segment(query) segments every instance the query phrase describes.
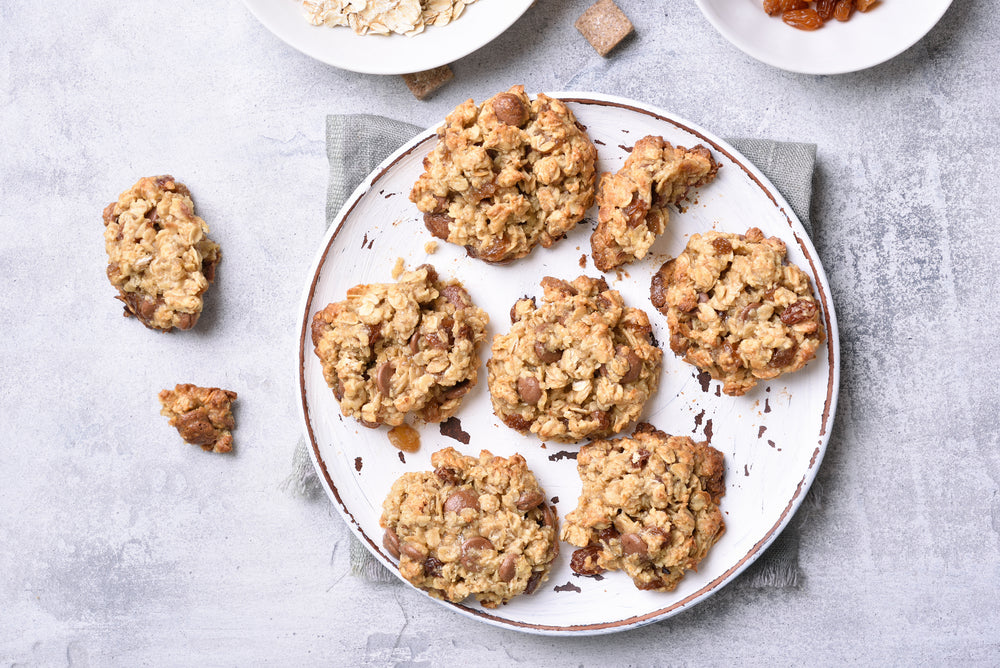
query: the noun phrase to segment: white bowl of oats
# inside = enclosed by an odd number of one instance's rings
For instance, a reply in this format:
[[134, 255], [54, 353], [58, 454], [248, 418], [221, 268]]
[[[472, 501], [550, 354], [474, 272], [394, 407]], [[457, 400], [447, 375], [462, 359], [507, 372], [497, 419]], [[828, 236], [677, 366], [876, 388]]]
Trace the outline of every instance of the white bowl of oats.
[[371, 74], [402, 74], [422, 71], [450, 63], [485, 45], [506, 30], [533, 4], [535, 0], [244, 0], [251, 13], [274, 34], [294, 48], [318, 60], [342, 69]]

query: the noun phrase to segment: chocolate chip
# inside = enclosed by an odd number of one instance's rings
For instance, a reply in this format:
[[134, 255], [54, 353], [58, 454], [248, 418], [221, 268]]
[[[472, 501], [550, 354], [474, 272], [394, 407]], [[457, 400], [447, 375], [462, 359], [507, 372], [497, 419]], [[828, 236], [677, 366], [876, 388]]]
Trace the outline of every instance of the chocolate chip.
[[523, 512], [528, 511], [536, 507], [544, 501], [544, 496], [540, 493], [536, 491], [526, 491], [521, 494], [516, 503], [517, 509]]
[[187, 330], [193, 327], [198, 318], [198, 314], [184, 313], [178, 313], [176, 327], [181, 330]]
[[545, 364], [552, 364], [560, 361], [562, 357], [562, 351], [553, 351], [549, 350], [540, 342], [536, 342], [534, 345], [534, 351], [541, 362]]
[[511, 552], [506, 555], [498, 570], [498, 575], [501, 580], [505, 582], [510, 582], [516, 575], [516, 568], [518, 560], [518, 554]]
[[183, 440], [191, 444], [202, 446], [213, 444], [216, 439], [216, 433], [211, 423], [207, 408], [202, 406], [178, 416], [176, 420], [176, 427]]
[[382, 394], [388, 396], [391, 390], [391, 380], [395, 370], [392, 362], [386, 361], [379, 366], [376, 373], [376, 379], [377, 385]]
[[533, 593], [537, 588], [541, 580], [543, 575], [543, 571], [535, 571], [530, 577], [528, 581], [526, 586], [525, 593], [529, 595]]
[[479, 511], [479, 506], [478, 495], [472, 490], [465, 489], [454, 492], [444, 503], [444, 511], [459, 513], [466, 508], [472, 508]]
[[643, 556], [647, 555], [648, 549], [646, 543], [640, 535], [633, 533], [621, 534], [620, 540], [623, 552], [626, 556], [636, 554]]
[[519, 127], [525, 123], [529, 117], [529, 112], [525, 105], [519, 97], [510, 93], [502, 93], [494, 98], [492, 102], [492, 107], [497, 119], [501, 122], [511, 126]]
[[598, 540], [608, 545], [613, 539], [619, 538], [620, 534], [614, 526], [609, 526], [599, 532], [598, 536]]
[[390, 554], [395, 558], [400, 558], [400, 545], [398, 537], [394, 531], [391, 528], [386, 530], [383, 539], [383, 545]]
[[518, 394], [522, 402], [530, 405], [534, 405], [538, 402], [542, 395], [541, 389], [538, 381], [535, 377], [526, 376], [518, 379], [517, 384], [517, 388]]
[[557, 520], [555, 514], [551, 507], [546, 504], [542, 506], [543, 518], [543, 522], [544, 526], [551, 527], [555, 527]]
[[626, 351], [626, 357], [628, 364], [628, 370], [621, 379], [621, 384], [626, 384], [633, 383], [639, 378], [642, 367], [642, 361], [631, 348]]
[[412, 543], [406, 543], [401, 546], [401, 554], [414, 561], [423, 561], [425, 558], [423, 551]]
[[480, 568], [479, 563], [480, 553], [484, 550], [493, 550], [494, 546], [487, 538], [480, 536], [476, 536], [465, 541], [461, 547], [461, 563], [467, 570], [475, 572]]
[[442, 393], [442, 397], [447, 400], [455, 399], [463, 396], [468, 393], [471, 388], [471, 384], [469, 380], [464, 380], [447, 389]]

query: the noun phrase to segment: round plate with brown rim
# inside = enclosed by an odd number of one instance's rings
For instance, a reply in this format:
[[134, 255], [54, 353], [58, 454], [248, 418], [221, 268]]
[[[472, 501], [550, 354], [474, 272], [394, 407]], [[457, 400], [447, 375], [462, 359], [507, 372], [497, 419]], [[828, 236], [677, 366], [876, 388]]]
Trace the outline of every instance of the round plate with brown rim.
[[[753, 562], [789, 522], [814, 478], [827, 444], [837, 402], [839, 351], [837, 325], [828, 283], [813, 245], [789, 206], [761, 172], [724, 141], [697, 126], [648, 105], [602, 94], [552, 93], [566, 101], [597, 146], [600, 171], [617, 171], [635, 140], [652, 133], [679, 145], [706, 145], [722, 165], [716, 180], [703, 188], [684, 212], [672, 212], [668, 229], [644, 260], [605, 276], [628, 304], [648, 312], [657, 341], [669, 341], [665, 320], [649, 303], [650, 278], [664, 261], [682, 251], [690, 234], [712, 230], [743, 233], [752, 225], [787, 242], [789, 260], [806, 270], [822, 308], [827, 341], [803, 370], [758, 385], [742, 397], [730, 397], [666, 348], [659, 390], [645, 407], [642, 419], [667, 432], [710, 441], [726, 458], [726, 494], [721, 504], [727, 530], [696, 571], [689, 572], [672, 593], [638, 591], [624, 572], [605, 572], [601, 579], [574, 575], [569, 566], [573, 547], [565, 544], [548, 578], [533, 595], [521, 595], [498, 609], [486, 610], [471, 599], [459, 604], [443, 603], [459, 613], [496, 625], [532, 633], [559, 635], [597, 634], [625, 630], [671, 616], [711, 596]], [[385, 428], [369, 429], [342, 415], [311, 347], [310, 324], [313, 314], [330, 302], [342, 300], [348, 288], [359, 283], [390, 282], [393, 265], [401, 257], [408, 267], [431, 262], [442, 276], [461, 279], [478, 305], [490, 314], [489, 338], [507, 330], [510, 306], [523, 295], [540, 295], [539, 280], [548, 275], [570, 279], [582, 274], [599, 275], [589, 257], [589, 236], [594, 215], [549, 249], [536, 248], [528, 257], [505, 266], [491, 266], [468, 257], [463, 248], [444, 243], [430, 256], [423, 247], [431, 238], [408, 194], [436, 140], [433, 129], [421, 133], [386, 160], [354, 191], [321, 243], [306, 285], [301, 311], [298, 368], [304, 426], [317, 472], [334, 504], [365, 547], [395, 573], [395, 562], [382, 546], [381, 505], [394, 480], [407, 471], [429, 470], [431, 453], [449, 445], [468, 455], [486, 449], [501, 456], [522, 453], [561, 517], [575, 507], [581, 488], [574, 460], [579, 447], [550, 443], [514, 432], [493, 415], [482, 368], [479, 383], [467, 396], [457, 415], [469, 442], [443, 435], [438, 425], [417, 425], [422, 444], [419, 452], [402, 454], [390, 444]]]

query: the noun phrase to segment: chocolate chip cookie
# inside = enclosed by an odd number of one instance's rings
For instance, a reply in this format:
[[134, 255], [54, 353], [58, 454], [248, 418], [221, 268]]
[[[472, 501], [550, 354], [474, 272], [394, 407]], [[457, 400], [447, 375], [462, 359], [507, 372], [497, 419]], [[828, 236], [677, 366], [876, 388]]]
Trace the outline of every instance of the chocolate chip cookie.
[[422, 265], [414, 270], [402, 273], [395, 284], [358, 285], [348, 290], [346, 300], [330, 304], [313, 316], [312, 339], [327, 383], [331, 387], [344, 415], [356, 418], [365, 426], [398, 425], [411, 413], [427, 422], [442, 422], [455, 413], [463, 397], [476, 384], [479, 364], [479, 346], [484, 338], [489, 316], [475, 305], [468, 293], [457, 280], [441, 280], [432, 265]]
[[582, 276], [571, 282], [545, 276], [541, 282], [545, 294], [539, 307], [533, 298], [520, 299], [511, 310], [511, 330], [493, 339], [491, 359], [487, 363], [489, 388], [495, 413], [507, 425], [523, 433], [530, 431], [545, 440], [573, 442], [586, 438], [601, 438], [620, 432], [630, 422], [638, 418], [647, 399], [657, 390], [662, 353], [653, 343], [650, 324], [644, 311], [625, 307], [621, 294], [609, 288], [605, 280]]
[[676, 258], [665, 263], [651, 279], [651, 299], [654, 306], [666, 316], [671, 335], [670, 346], [675, 353], [723, 383], [723, 392], [735, 396], [743, 395], [761, 379], [770, 379], [802, 368], [825, 340], [821, 311], [812, 291], [808, 275], [796, 266], [787, 262], [785, 243], [777, 238], [765, 238], [761, 230], [752, 227], [745, 235], [712, 231], [691, 237], [684, 251]]
[[166, 331], [176, 328], [184, 330], [194, 327], [203, 309], [203, 295], [214, 278], [221, 255], [220, 247], [207, 236], [209, 229], [205, 221], [196, 215], [188, 189], [168, 175], [141, 178], [133, 187], [120, 195], [117, 201], [108, 205], [103, 212], [105, 245], [109, 260], [107, 275], [123, 303], [125, 316], [133, 315], [148, 328]]
[[169, 418], [169, 424], [175, 427], [184, 441], [198, 446], [207, 451], [219, 453], [231, 452], [233, 443], [231, 430], [235, 428], [235, 422], [232, 413], [232, 404], [237, 398], [238, 393], [218, 388], [207, 388], [189, 384], [177, 384], [173, 390], [164, 390], [159, 393], [159, 399], [162, 406], [161, 414]]
[[592, 254], [596, 268], [606, 271], [644, 257], [659, 235], [663, 233], [669, 219], [668, 205], [678, 206], [687, 196], [690, 190], [714, 180], [719, 167], [708, 149], [699, 145], [690, 150], [680, 146], [675, 147], [659, 136], [646, 136], [637, 142], [622, 168], [616, 174], [604, 173], [600, 179], [597, 195], [599, 209], [598, 224], [591, 238]]
[[464, 456], [450, 447], [432, 454], [433, 471], [406, 473], [394, 483], [384, 503], [380, 524], [385, 530], [383, 544], [392, 556], [399, 559], [399, 571], [405, 579], [437, 598], [458, 602], [473, 594], [485, 608], [495, 608], [521, 593], [531, 594], [547, 576], [552, 563], [558, 554], [557, 521], [553, 510], [545, 501], [546, 496], [522, 456], [516, 454], [506, 459], [483, 450], [478, 458]]
[[596, 574], [606, 570], [624, 570], [641, 590], [673, 591], [687, 570], [694, 569], [723, 534], [725, 527], [719, 504], [724, 492], [724, 455], [705, 443], [695, 443], [690, 438], [671, 436], [647, 424], [640, 424], [632, 437], [591, 442], [580, 449], [576, 465], [583, 484], [577, 507], [566, 516], [561, 538], [578, 547], [571, 560], [571, 569], [582, 574]]
[[454, 110], [438, 132], [438, 144], [424, 160], [425, 170], [412, 189], [410, 198], [424, 214], [424, 224], [434, 236], [465, 247], [469, 255], [491, 263], [505, 263], [527, 255], [538, 243], [547, 249], [576, 225], [594, 202], [596, 149], [565, 103], [541, 94], [531, 101], [519, 85], [476, 106], [471, 98]]

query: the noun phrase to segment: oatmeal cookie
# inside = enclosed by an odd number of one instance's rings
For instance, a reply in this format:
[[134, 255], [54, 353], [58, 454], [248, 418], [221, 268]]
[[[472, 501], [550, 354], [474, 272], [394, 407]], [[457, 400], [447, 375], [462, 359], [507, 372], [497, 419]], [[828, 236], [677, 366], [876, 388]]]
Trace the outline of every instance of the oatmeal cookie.
[[566, 516], [561, 538], [578, 547], [571, 560], [573, 570], [582, 574], [595, 574], [605, 570], [624, 570], [641, 590], [673, 591], [687, 570], [695, 569], [726, 529], [718, 504], [724, 493], [724, 455], [706, 443], [696, 443], [689, 438], [671, 436], [647, 424], [640, 424], [632, 437], [597, 441], [582, 447], [578, 456], [578, 472], [584, 485], [577, 507]]
[[521, 593], [531, 594], [548, 575], [551, 564], [558, 554], [557, 521], [554, 511], [545, 501], [546, 496], [521, 455], [516, 454], [507, 459], [482, 451], [479, 458], [464, 456], [450, 447], [433, 454], [431, 460], [435, 471], [406, 473], [394, 483], [384, 503], [380, 524], [386, 530], [383, 545], [399, 562], [399, 571], [405, 579], [437, 598], [458, 602], [473, 594], [485, 608], [495, 608]]
[[573, 442], [586, 438], [601, 438], [620, 432], [631, 421], [637, 419], [646, 400], [657, 390], [662, 353], [653, 343], [651, 327], [644, 311], [625, 307], [621, 294], [609, 288], [605, 280], [582, 276], [570, 282], [549, 277], [543, 277], [544, 303], [537, 307], [533, 298], [520, 299], [511, 310], [511, 332], [493, 338], [492, 357], [487, 363], [489, 388], [495, 413], [507, 425], [523, 433], [529, 431], [546, 440]]
[[455, 413], [464, 395], [476, 384], [479, 364], [479, 347], [485, 336], [488, 315], [473, 304], [468, 292], [455, 280], [440, 280], [432, 265], [422, 265], [412, 271], [402, 273], [395, 284], [358, 285], [348, 290], [346, 300], [328, 305], [313, 316], [312, 339], [327, 383], [331, 387], [344, 415], [356, 418], [366, 426], [401, 425], [411, 412], [426, 422], [442, 422]]
[[646, 136], [637, 142], [622, 168], [616, 174], [606, 173], [601, 175], [597, 195], [599, 209], [598, 224], [591, 237], [592, 254], [596, 268], [606, 271], [644, 257], [659, 235], [663, 233], [669, 219], [668, 205], [677, 206], [685, 199], [692, 188], [701, 186], [713, 180], [719, 168], [708, 149], [700, 144], [689, 150], [681, 146], [675, 147], [658, 136]]
[[438, 131], [439, 143], [424, 160], [425, 170], [412, 189], [410, 198], [424, 214], [424, 224], [434, 236], [465, 247], [469, 255], [491, 263], [504, 263], [525, 256], [539, 243], [546, 249], [575, 226], [594, 202], [596, 149], [572, 113], [561, 101], [540, 94], [532, 102], [519, 85], [476, 106], [471, 98], [452, 112]]
[[167, 331], [177, 328], [184, 330], [194, 327], [203, 309], [203, 294], [214, 279], [215, 269], [221, 258], [220, 246], [207, 237], [209, 229], [205, 221], [196, 215], [188, 189], [170, 176], [143, 177], [103, 211], [104, 237], [109, 261], [107, 272], [109, 280], [119, 292], [118, 298], [125, 304], [125, 316], [133, 315], [148, 328]]
[[681, 255], [664, 264], [651, 280], [651, 302], [666, 317], [671, 334], [670, 347], [675, 353], [723, 383], [723, 392], [735, 396], [743, 395], [761, 379], [770, 379], [802, 368], [825, 340], [820, 308], [812, 292], [808, 275], [796, 266], [787, 262], [785, 244], [778, 238], [765, 238], [761, 230], [752, 227], [745, 235], [715, 232], [693, 235]]
[[188, 384], [177, 384], [174, 390], [164, 390], [159, 393], [159, 399], [162, 406], [161, 414], [169, 418], [169, 425], [176, 427], [183, 441], [200, 446], [204, 450], [219, 453], [231, 452], [233, 443], [231, 430], [235, 428], [235, 423], [232, 413], [232, 404], [237, 398], [238, 393], [218, 388], [206, 388]]

